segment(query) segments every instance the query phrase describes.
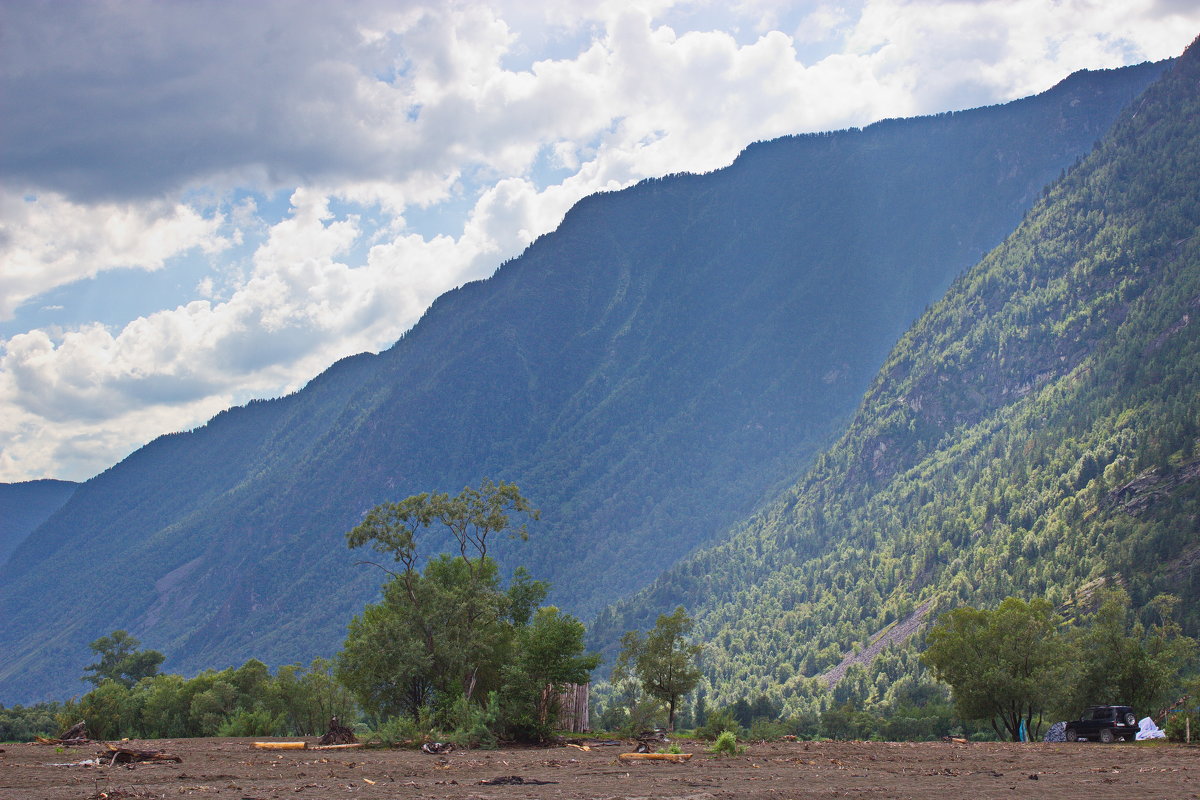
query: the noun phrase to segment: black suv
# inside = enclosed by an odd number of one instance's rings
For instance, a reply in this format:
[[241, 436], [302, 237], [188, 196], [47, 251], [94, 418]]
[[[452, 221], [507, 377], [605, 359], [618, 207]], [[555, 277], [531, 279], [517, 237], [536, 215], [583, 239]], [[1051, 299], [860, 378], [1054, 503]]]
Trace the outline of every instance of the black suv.
[[1098, 740], [1105, 743], [1110, 743], [1119, 739], [1132, 738], [1139, 730], [1136, 716], [1130, 706], [1094, 706], [1086, 709], [1079, 719], [1067, 723], [1065, 734], [1067, 742], [1073, 742], [1079, 739]]

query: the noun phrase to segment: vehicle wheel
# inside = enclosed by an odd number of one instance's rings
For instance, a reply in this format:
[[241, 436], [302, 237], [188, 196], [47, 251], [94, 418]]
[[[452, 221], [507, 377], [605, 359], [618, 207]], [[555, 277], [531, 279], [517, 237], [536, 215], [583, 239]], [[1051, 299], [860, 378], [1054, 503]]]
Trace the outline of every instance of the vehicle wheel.
[[1078, 742], [1078, 735], [1076, 731], [1071, 727], [1067, 727], [1064, 732], [1065, 740], [1067, 742]]
[[1132, 713], [1127, 713], [1124, 718], [1125, 725], [1132, 726], [1138, 724], [1135, 715]]
[[1115, 738], [1113, 731], [1107, 727], [1100, 730], [1100, 741], [1106, 744], [1114, 742]]

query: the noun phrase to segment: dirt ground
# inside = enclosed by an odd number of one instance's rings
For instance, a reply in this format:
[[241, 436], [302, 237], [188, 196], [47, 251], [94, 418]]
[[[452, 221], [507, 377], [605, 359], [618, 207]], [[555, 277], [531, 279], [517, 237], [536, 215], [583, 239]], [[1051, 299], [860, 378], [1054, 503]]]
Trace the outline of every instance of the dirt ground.
[[[84, 767], [75, 763], [95, 758], [104, 746], [60, 748], [33, 744], [0, 744], [0, 800], [112, 800], [138, 798], [424, 798], [553, 800], [557, 798], [687, 800], [718, 798], [920, 798], [926, 800], [1005, 798], [1200, 798], [1200, 748], [1157, 743], [1073, 744], [927, 743], [782, 743], [751, 745], [742, 756], [718, 758], [705, 753], [703, 742], [683, 742], [683, 750], [695, 754], [688, 763], [620, 762], [616, 756], [628, 748], [606, 745], [585, 751], [569, 747], [457, 751], [440, 757], [411, 750], [271, 751], [252, 748], [252, 739], [194, 739], [129, 742], [124, 747], [164, 750], [183, 762]], [[507, 784], [485, 784], [501, 777]]]

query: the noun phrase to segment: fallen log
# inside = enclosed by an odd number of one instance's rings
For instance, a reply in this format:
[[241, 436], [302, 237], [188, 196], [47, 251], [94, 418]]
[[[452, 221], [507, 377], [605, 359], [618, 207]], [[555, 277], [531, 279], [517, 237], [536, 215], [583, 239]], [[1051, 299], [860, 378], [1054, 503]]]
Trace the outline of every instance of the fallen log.
[[257, 741], [253, 743], [253, 747], [260, 749], [307, 749], [308, 745], [305, 741], [295, 742], [277, 742], [265, 741], [261, 742]]
[[353, 743], [322, 745], [320, 744], [311, 746], [306, 749], [314, 750], [332, 750], [353, 749], [364, 748], [364, 743], [358, 742]]
[[689, 760], [693, 754], [689, 753], [623, 753], [619, 755], [619, 759], [624, 761], [641, 760], [659, 760], [675, 762], [681, 762]]
[[182, 763], [182, 759], [177, 756], [170, 755], [163, 751], [138, 750], [120, 747], [109, 743], [107, 747], [112, 754], [109, 764], [123, 763], [167, 762]]

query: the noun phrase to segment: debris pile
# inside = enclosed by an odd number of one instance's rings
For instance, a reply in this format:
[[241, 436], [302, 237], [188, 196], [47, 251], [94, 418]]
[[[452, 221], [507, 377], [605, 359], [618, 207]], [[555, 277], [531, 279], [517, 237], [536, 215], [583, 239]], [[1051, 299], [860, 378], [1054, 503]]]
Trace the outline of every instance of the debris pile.
[[182, 759], [177, 756], [169, 755], [165, 751], [139, 750], [122, 747], [108, 743], [107, 748], [112, 753], [109, 765], [120, 763], [124, 764], [148, 762], [170, 762], [181, 763]]
[[318, 743], [319, 746], [353, 744], [358, 742], [354, 732], [349, 728], [341, 724], [337, 716], [330, 718], [328, 731], [322, 736]]
[[86, 744], [90, 742], [90, 737], [84, 721], [80, 721], [56, 738], [48, 738], [40, 736], [35, 736], [35, 741], [40, 744], [47, 744], [63, 746], [72, 746]]

